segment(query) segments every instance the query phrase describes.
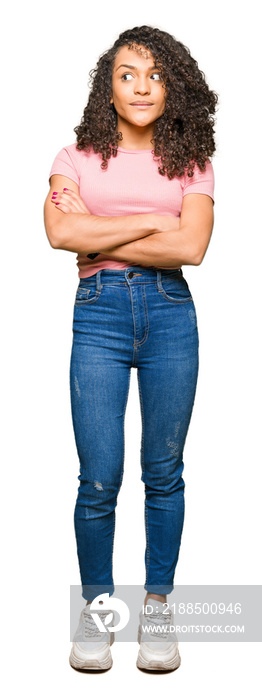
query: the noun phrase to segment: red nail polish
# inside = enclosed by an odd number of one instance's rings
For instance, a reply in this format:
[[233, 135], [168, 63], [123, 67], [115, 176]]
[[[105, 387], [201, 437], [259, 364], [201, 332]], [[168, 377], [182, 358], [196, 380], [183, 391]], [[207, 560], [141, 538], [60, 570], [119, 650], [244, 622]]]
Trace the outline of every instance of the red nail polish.
[[68, 188], [63, 188], [63, 191], [68, 191]]
[[55, 202], [55, 205], [61, 204], [59, 202]]
[[57, 195], [58, 193], [57, 192], [53, 192], [53, 195]]
[[52, 200], [56, 199], [56, 196], [54, 194], [52, 197]]

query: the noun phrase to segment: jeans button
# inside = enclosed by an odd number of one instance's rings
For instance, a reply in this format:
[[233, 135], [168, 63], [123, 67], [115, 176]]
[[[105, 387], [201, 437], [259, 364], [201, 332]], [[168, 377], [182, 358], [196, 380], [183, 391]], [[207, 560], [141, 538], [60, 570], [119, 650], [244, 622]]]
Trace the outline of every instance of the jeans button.
[[128, 278], [131, 279], [133, 278], [134, 274], [131, 270], [128, 274]]

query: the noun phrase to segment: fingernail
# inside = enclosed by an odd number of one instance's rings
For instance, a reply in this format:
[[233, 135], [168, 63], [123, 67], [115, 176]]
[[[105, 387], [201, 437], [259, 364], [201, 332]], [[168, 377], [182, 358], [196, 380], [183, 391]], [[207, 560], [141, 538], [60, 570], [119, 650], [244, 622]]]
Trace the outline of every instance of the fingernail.
[[56, 199], [56, 196], [54, 195], [53, 194], [52, 199]]
[[63, 191], [68, 191], [68, 188], [63, 188]]
[[57, 195], [58, 193], [57, 192], [53, 192], [53, 195]]
[[59, 205], [60, 203], [59, 202], [55, 202], [55, 205]]

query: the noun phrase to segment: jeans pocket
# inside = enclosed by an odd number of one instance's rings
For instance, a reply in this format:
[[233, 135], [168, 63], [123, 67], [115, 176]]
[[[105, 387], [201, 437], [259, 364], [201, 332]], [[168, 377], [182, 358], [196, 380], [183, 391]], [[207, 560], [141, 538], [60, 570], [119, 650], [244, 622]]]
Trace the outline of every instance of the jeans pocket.
[[164, 298], [173, 303], [187, 303], [192, 301], [192, 297], [187, 283], [183, 276], [171, 276], [168, 278], [163, 276], [161, 280], [162, 288], [159, 288], [159, 293], [161, 293]]
[[93, 303], [100, 297], [101, 291], [95, 287], [97, 286], [85, 284], [81, 281], [76, 292], [75, 303], [76, 306], [85, 304], [89, 304]]

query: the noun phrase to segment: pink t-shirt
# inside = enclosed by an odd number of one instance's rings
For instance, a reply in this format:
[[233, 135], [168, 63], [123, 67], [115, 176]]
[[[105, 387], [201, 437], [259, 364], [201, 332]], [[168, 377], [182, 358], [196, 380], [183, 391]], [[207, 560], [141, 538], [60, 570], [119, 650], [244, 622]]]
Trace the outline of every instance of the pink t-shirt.
[[[196, 164], [193, 177], [184, 176], [170, 180], [165, 176], [161, 176], [158, 171], [158, 161], [154, 159], [151, 149], [147, 150], [129, 150], [119, 147], [117, 156], [109, 158], [107, 170], [103, 171], [100, 166], [102, 161], [100, 154], [95, 154], [92, 148], [88, 154], [85, 150], [77, 150], [75, 143], [62, 149], [57, 155], [53, 163], [49, 177], [54, 174], [64, 175], [74, 181], [79, 187], [79, 193], [91, 214], [98, 216], [121, 216], [142, 213], [151, 213], [180, 216], [183, 197], [190, 193], [197, 193], [208, 194], [213, 200], [214, 188], [214, 176], [212, 164], [208, 160], [204, 174]], [[115, 261], [101, 254], [93, 260], [81, 254], [77, 258], [80, 278], [88, 277], [103, 269], [124, 269], [138, 264], [127, 261]]]

